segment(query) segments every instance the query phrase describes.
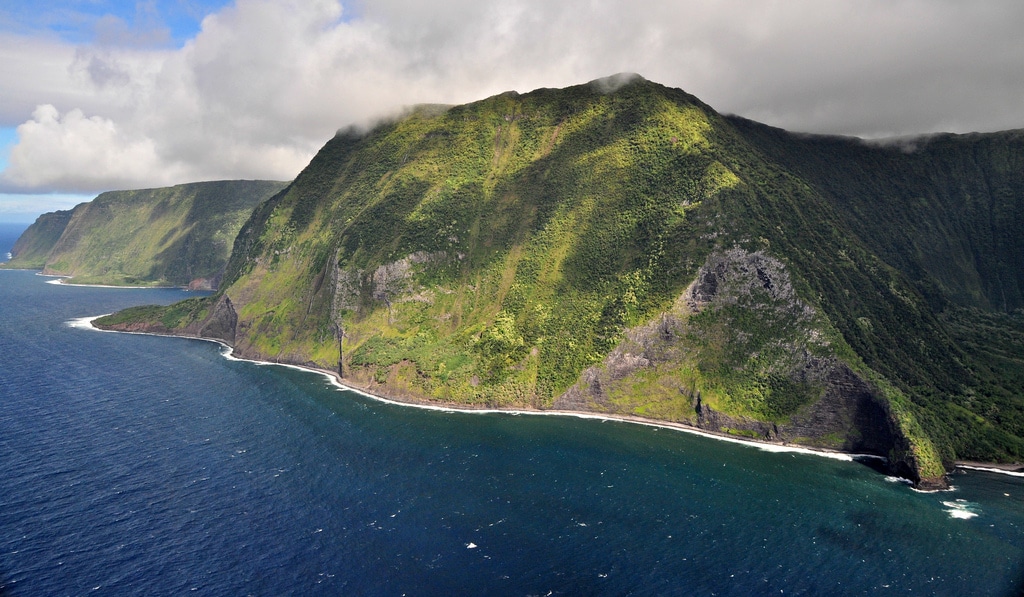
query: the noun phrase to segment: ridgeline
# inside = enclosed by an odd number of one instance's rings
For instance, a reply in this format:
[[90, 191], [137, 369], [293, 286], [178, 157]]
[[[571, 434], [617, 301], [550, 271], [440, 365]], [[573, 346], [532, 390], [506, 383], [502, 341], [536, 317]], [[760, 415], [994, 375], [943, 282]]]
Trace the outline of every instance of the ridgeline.
[[946, 135], [887, 145], [846, 138], [797, 135], [716, 112], [691, 95], [628, 75], [564, 89], [504, 94], [464, 106], [419, 108], [366, 132], [340, 131], [286, 190], [258, 206], [238, 234], [219, 293], [168, 307], [131, 309], [97, 322], [100, 327], [207, 336], [227, 341], [240, 356], [337, 370], [350, 384], [393, 398], [481, 407], [583, 410], [677, 422], [735, 436], [888, 456], [891, 468], [923, 487], [941, 487], [945, 470], [956, 459], [1019, 462], [1024, 454], [1024, 266], [1024, 134]]
[[157, 286], [188, 286], [207, 289], [217, 287], [230, 253], [231, 245], [238, 231], [257, 204], [284, 188], [287, 183], [270, 181], [220, 181], [185, 184], [166, 188], [106, 192], [70, 210], [44, 214], [24, 232], [12, 249], [13, 258], [5, 267], [43, 270], [44, 274], [72, 277], [74, 283], [93, 284]]

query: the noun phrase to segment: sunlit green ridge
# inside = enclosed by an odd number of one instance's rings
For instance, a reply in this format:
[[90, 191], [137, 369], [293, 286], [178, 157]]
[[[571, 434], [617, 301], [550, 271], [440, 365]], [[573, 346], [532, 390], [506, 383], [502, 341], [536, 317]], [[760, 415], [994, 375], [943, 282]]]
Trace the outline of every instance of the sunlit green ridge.
[[12, 249], [12, 260], [3, 265], [10, 267], [29, 269], [41, 269], [45, 266], [47, 257], [60, 238], [72, 216], [74, 210], [62, 210], [40, 215], [26, 231], [18, 239]]
[[397, 398], [479, 406], [578, 409], [667, 420], [746, 437], [884, 454], [913, 478], [935, 481], [953, 458], [1019, 460], [1024, 452], [1021, 302], [1024, 274], [1019, 260], [1024, 144], [1017, 133], [921, 140], [919, 147], [869, 146], [855, 139], [799, 136], [720, 114], [688, 94], [637, 78], [619, 78], [560, 90], [508, 93], [456, 108], [424, 107], [365, 132], [340, 131], [286, 190], [260, 205], [238, 235], [220, 294], [166, 311], [129, 311], [106, 323], [218, 337], [232, 344], [240, 355], [340, 370], [348, 382]]
[[226, 264], [235, 235], [257, 204], [283, 188], [286, 183], [269, 181], [220, 181], [187, 184], [164, 188], [107, 192], [71, 210], [42, 215], [22, 236], [14, 248], [10, 267], [40, 268], [45, 274], [71, 276], [74, 283], [128, 285], [216, 286]]

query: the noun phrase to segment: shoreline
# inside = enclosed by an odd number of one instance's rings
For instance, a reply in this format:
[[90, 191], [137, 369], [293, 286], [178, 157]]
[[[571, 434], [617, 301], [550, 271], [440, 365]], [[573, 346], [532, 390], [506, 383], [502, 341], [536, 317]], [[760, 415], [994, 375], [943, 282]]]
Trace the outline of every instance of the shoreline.
[[[260, 365], [276, 365], [319, 374], [327, 378], [332, 385], [341, 390], [353, 392], [382, 403], [398, 406], [450, 413], [483, 414], [503, 414], [513, 416], [558, 416], [633, 424], [688, 433], [708, 438], [747, 446], [775, 453], [800, 453], [845, 461], [868, 460], [886, 460], [884, 456], [843, 452], [782, 443], [773, 443], [742, 439], [723, 434], [718, 434], [680, 423], [668, 421], [661, 421], [630, 415], [554, 409], [540, 409], [477, 407], [440, 403], [406, 401], [385, 397], [345, 383], [336, 373], [323, 369], [290, 364], [240, 358], [226, 352], [224, 356], [228, 359]], [[225, 349], [231, 349], [227, 344], [221, 343]]]
[[[141, 286], [119, 285], [91, 284], [78, 284], [70, 282], [74, 276], [53, 274], [45, 274], [38, 270], [35, 275], [42, 277], [53, 278], [53, 280], [49, 280], [45, 283], [53, 285], [86, 288], [128, 289], [179, 289], [189, 291], [187, 286]], [[25, 271], [34, 271], [32, 270], [22, 270]]]
[[1011, 464], [989, 463], [970, 461], [958, 461], [954, 463], [957, 469], [981, 471], [1024, 478], [1024, 464]]
[[[746, 446], [774, 453], [797, 453], [844, 461], [878, 460], [886, 461], [886, 457], [872, 454], [860, 454], [781, 443], [774, 443], [738, 438], [701, 429], [681, 423], [655, 420], [632, 415], [613, 414], [582, 411], [527, 409], [480, 408], [455, 404], [444, 404], [399, 400], [376, 394], [364, 389], [349, 384], [334, 371], [296, 364], [252, 359], [236, 356], [233, 347], [223, 340], [193, 336], [100, 329], [91, 323], [106, 314], [69, 320], [68, 325], [75, 328], [108, 333], [118, 333], [197, 340], [215, 343], [222, 347], [221, 355], [228, 360], [251, 363], [260, 366], [274, 365], [317, 374], [326, 378], [331, 385], [340, 390], [349, 391], [385, 404], [451, 413], [482, 414], [504, 414], [512, 416], [562, 416], [632, 424], [687, 433], [707, 438]], [[981, 471], [1020, 477], [1024, 477], [1024, 464], [1007, 464], [964, 461], [956, 461], [950, 474], [957, 469]], [[950, 491], [952, 488], [939, 490], [913, 490], [928, 493]]]
[[[74, 276], [55, 274], [44, 274], [41, 270], [34, 268], [22, 268], [0, 267], [0, 271], [16, 271], [35, 272], [36, 276], [53, 279], [45, 281], [46, 284], [69, 287], [84, 288], [94, 288], [117, 289], [133, 290], [138, 289], [163, 289], [182, 290], [188, 292], [214, 292], [211, 290], [191, 289], [186, 285], [174, 286], [176, 285], [156, 285], [152, 286], [132, 285], [94, 284], [82, 284], [70, 282]], [[0, 262], [1, 267], [7, 262]]]

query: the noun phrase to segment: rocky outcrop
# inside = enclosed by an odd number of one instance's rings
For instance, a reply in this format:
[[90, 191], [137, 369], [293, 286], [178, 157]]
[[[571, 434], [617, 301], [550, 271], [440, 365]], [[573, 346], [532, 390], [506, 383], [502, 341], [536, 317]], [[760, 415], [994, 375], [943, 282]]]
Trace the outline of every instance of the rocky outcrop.
[[[816, 310], [797, 296], [783, 264], [769, 255], [734, 248], [710, 256], [689, 288], [677, 300], [673, 308], [645, 324], [626, 331], [622, 342], [599, 364], [585, 370], [577, 383], [555, 401], [555, 408], [606, 412], [624, 415], [642, 415], [654, 409], [672, 413], [671, 420], [711, 432], [760, 440], [889, 457], [895, 472], [920, 484], [942, 484], [942, 480], [922, 479], [906, 438], [882, 393], [835, 355]], [[731, 372], [704, 371], [703, 363], [722, 364], [721, 345], [734, 352]], [[746, 398], [729, 395], [753, 386], [761, 389]], [[719, 403], [731, 405], [729, 413], [713, 405]], [[638, 388], [656, 378], [657, 387]], [[637, 399], [641, 392], [661, 398]], [[701, 393], [714, 389], [715, 401]], [[757, 314], [750, 318], [736, 313]]]
[[231, 345], [235, 343], [236, 332], [238, 321], [238, 316], [230, 299], [226, 295], [222, 295], [220, 299], [216, 302], [207, 318], [199, 324], [196, 334], [201, 337], [221, 340]]
[[[332, 317], [336, 322], [338, 312], [348, 310], [357, 310], [369, 303], [378, 302], [390, 307], [393, 301], [412, 293], [412, 277], [416, 267], [444, 261], [449, 255], [445, 252], [431, 252], [417, 251], [397, 260], [380, 265], [372, 272], [368, 273], [361, 269], [342, 266], [336, 263], [332, 273], [334, 292], [332, 303]], [[365, 301], [365, 297], [369, 297], [372, 301]]]
[[812, 314], [814, 310], [807, 304], [797, 300], [789, 275], [781, 262], [761, 251], [749, 252], [737, 247], [711, 254], [699, 271], [696, 279], [684, 295], [690, 308], [695, 312], [702, 306], [714, 303], [721, 304], [735, 304], [759, 291], [767, 293], [769, 300], [775, 302], [785, 301]]

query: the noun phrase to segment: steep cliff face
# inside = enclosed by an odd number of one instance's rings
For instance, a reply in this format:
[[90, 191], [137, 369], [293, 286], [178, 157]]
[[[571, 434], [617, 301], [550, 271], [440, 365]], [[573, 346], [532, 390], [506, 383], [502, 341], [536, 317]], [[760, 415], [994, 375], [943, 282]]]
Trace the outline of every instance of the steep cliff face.
[[[941, 484], [941, 458], [929, 439], [901, 426], [892, 404], [907, 401], [902, 395], [889, 395], [872, 383], [873, 373], [856, 359], [842, 358], [851, 351], [829, 321], [795, 293], [787, 269], [781, 262], [761, 252], [752, 253], [736, 248], [711, 254], [692, 283], [671, 308], [645, 324], [625, 331], [623, 341], [600, 363], [585, 370], [579, 381], [555, 401], [556, 408], [634, 415], [689, 424], [708, 431], [761, 440], [888, 457], [895, 468], [919, 482]], [[923, 478], [918, 461], [909, 462], [906, 449], [915, 444], [932, 466]]]
[[849, 138], [800, 136], [739, 118], [730, 119], [756, 149], [813, 186], [834, 209], [843, 226], [871, 246], [879, 256], [930, 292], [930, 300], [948, 300], [957, 305], [1010, 313], [1024, 306], [1024, 262], [1013, 257], [1024, 253], [1024, 240], [1019, 233], [1024, 225], [1024, 130], [985, 134], [937, 135], [900, 141], [868, 143]]
[[[866, 143], [856, 139], [797, 135], [741, 119], [729, 119], [754, 149], [809, 186], [831, 215], [836, 231], [855, 241], [853, 250], [834, 251], [834, 243], [815, 244], [829, 252], [808, 247], [790, 253], [820, 298], [823, 310], [862, 360], [900, 389], [919, 408], [918, 417], [943, 450], [943, 459], [1022, 460], [1024, 429], [1024, 315], [1019, 298], [1024, 279], [1024, 263], [1015, 257], [1023, 251], [1021, 230], [1024, 226], [1024, 132], [933, 136], [887, 143]], [[861, 261], [868, 254], [868, 271], [851, 272], [851, 261]]]
[[269, 181], [223, 181], [181, 185], [167, 188], [108, 192], [69, 211], [43, 215], [23, 236], [33, 249], [25, 251], [25, 258], [15, 260], [12, 266], [41, 267], [45, 274], [71, 276], [75, 283], [190, 286], [195, 289], [215, 289], [220, 281], [234, 237], [255, 206], [283, 188], [285, 183]]
[[42, 269], [45, 265], [47, 257], [60, 238], [71, 219], [73, 214], [73, 210], [65, 210], [44, 214], [38, 217], [34, 223], [22, 233], [11, 250], [12, 259], [3, 265], [10, 268], [31, 269]]
[[[340, 132], [286, 190], [260, 205], [238, 234], [220, 294], [190, 312], [137, 314], [193, 333], [229, 300], [235, 323], [216, 327], [241, 355], [338, 369], [352, 382], [394, 397], [473, 405], [587, 409], [673, 420], [730, 434], [884, 454], [924, 483], [941, 478], [944, 462], [959, 457], [1012, 460], [1023, 456], [1024, 325], [1014, 311], [1013, 232], [1018, 232], [1018, 138], [991, 136], [983, 152], [973, 138], [944, 137], [942, 150], [868, 146], [857, 140], [798, 136], [719, 114], [690, 95], [636, 78], [501, 96], [460, 107], [423, 107], [365, 133]], [[946, 236], [949, 251], [936, 259], [930, 252]], [[977, 331], [997, 326], [1007, 331], [991, 338]], [[964, 226], [964, 213], [976, 214], [976, 223]], [[972, 283], [998, 275], [998, 284]]]

